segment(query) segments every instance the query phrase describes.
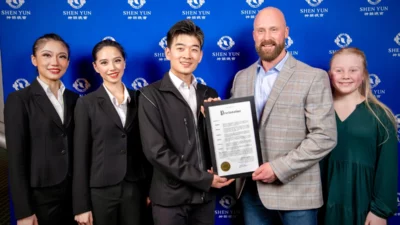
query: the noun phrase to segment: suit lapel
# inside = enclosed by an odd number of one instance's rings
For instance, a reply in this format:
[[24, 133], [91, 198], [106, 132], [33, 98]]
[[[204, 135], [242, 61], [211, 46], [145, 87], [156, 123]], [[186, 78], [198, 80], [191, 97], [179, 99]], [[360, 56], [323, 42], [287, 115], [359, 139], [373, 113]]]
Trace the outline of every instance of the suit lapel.
[[127, 131], [129, 130], [131, 125], [134, 120], [137, 113], [136, 101], [136, 97], [134, 92], [128, 90], [131, 100], [128, 102], [127, 107], [127, 113], [125, 125], [125, 130]]
[[296, 61], [290, 54], [289, 57], [284, 65], [277, 78], [268, 97], [267, 101], [264, 108], [261, 120], [261, 126], [259, 127], [263, 127], [268, 117], [280, 94], [285, 86], [292, 75], [294, 71], [293, 67], [295, 67], [296, 63]]
[[257, 70], [258, 61], [252, 65], [251, 66], [249, 69], [249, 75], [247, 80], [247, 84], [246, 86], [250, 88], [247, 91], [247, 96], [254, 96], [255, 94], [255, 84], [256, 80]]
[[121, 120], [113, 104], [112, 103], [110, 98], [105, 90], [103, 85], [100, 85], [100, 86], [97, 91], [99, 104], [102, 109], [111, 119], [121, 130], [124, 130]]
[[62, 122], [58, 114], [50, 100], [43, 89], [43, 88], [36, 79], [32, 82], [31, 87], [34, 92], [34, 98], [36, 102], [43, 112], [45, 114], [51, 118], [56, 125], [62, 129], [64, 129]]

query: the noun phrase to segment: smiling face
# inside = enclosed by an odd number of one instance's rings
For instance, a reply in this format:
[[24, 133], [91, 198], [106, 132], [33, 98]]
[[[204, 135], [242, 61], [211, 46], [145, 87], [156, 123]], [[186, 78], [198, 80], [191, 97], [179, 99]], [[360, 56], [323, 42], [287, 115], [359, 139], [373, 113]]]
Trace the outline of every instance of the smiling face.
[[203, 55], [203, 53], [201, 49], [200, 42], [195, 36], [183, 34], [180, 34], [174, 38], [170, 46], [165, 49], [165, 54], [167, 59], [170, 60], [171, 70], [172, 73], [181, 79], [186, 76], [191, 76], [193, 72], [197, 67], [201, 60]]
[[356, 54], [347, 52], [342, 53], [337, 55], [332, 59], [331, 64], [331, 68], [329, 73], [334, 90], [335, 94], [346, 95], [356, 94], [361, 94], [360, 90], [362, 83], [366, 80], [366, 76], [365, 64], [362, 57]]
[[125, 67], [126, 66], [124, 57], [122, 53], [118, 48], [111, 46], [106, 46], [98, 50], [96, 54], [96, 61], [92, 63], [95, 70], [103, 78], [103, 82], [107, 84], [115, 84], [121, 82], [122, 77], [124, 73]]
[[264, 61], [271, 62], [278, 58], [283, 58], [285, 53], [285, 40], [288, 36], [288, 28], [286, 25], [285, 19], [281, 11], [275, 8], [269, 7], [259, 12], [257, 16], [254, 21], [253, 40], [254, 38], [256, 50], [260, 58]]
[[48, 40], [38, 46], [34, 53], [31, 57], [32, 65], [36, 66], [39, 74], [39, 78], [46, 83], [59, 80], [65, 73], [69, 65], [69, 61], [68, 50], [64, 43], [54, 40]]

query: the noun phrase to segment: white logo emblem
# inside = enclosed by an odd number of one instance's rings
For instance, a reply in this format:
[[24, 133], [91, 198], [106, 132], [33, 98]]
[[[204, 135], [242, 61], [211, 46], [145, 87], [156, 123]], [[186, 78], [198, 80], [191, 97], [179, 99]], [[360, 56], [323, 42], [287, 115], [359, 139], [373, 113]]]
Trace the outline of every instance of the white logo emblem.
[[221, 37], [217, 43], [220, 48], [224, 50], [230, 50], [235, 44], [235, 43], [231, 37], [227, 36], [222, 36], [224, 37]]
[[160, 47], [165, 50], [165, 49], [167, 46], [167, 37], [164, 37], [160, 40], [159, 45]]
[[140, 78], [137, 78], [133, 81], [132, 86], [135, 90], [139, 90], [139, 89], [144, 87], [148, 85], [147, 81], [143, 78], [139, 77]]
[[342, 33], [340, 34], [339, 34], [335, 40], [335, 42], [339, 47], [343, 48], [349, 46], [352, 41], [351, 37], [347, 34], [346, 33]]
[[194, 9], [199, 9], [205, 2], [205, 0], [187, 0], [187, 3]]
[[128, 4], [132, 6], [131, 7], [135, 9], [139, 9], [143, 7], [143, 6], [146, 2], [146, 0], [128, 0]]
[[253, 8], [257, 8], [261, 6], [263, 4], [264, 0], [246, 0], [247, 4], [251, 7]]
[[291, 39], [289, 35], [288, 37], [285, 41], [285, 45], [286, 49], [290, 48], [290, 46], [294, 43], [292, 39]]
[[16, 90], [20, 90], [30, 85], [28, 81], [26, 79], [21, 78], [17, 79], [13, 84], [12, 87]]
[[114, 38], [111, 36], [107, 36], [102, 39], [103, 40], [109, 40], [116, 41], [115, 38]]
[[381, 81], [379, 77], [375, 74], [369, 74], [369, 79], [371, 87], [372, 88], [374, 88], [378, 86]]
[[75, 9], [79, 9], [83, 7], [83, 6], [86, 2], [86, 0], [68, 0], [68, 2], [72, 8], [73, 7]]
[[394, 40], [399, 46], [400, 44], [400, 33], [399, 33], [395, 36]]
[[219, 202], [221, 206], [227, 209], [229, 209], [233, 207], [236, 203], [235, 197], [234, 199], [233, 197], [229, 195], [226, 195], [222, 197]]
[[20, 8], [20, 7], [24, 4], [25, 0], [6, 0], [6, 2], [11, 8], [16, 9]]
[[199, 77], [195, 77], [198, 83], [200, 83], [204, 85], [206, 85], [206, 83], [203, 78]]
[[319, 6], [322, 2], [324, 0], [306, 0], [306, 1], [310, 6], [315, 7]]
[[382, 1], [380, 0], [368, 0], [368, 2], [372, 5], [376, 5], [380, 3]]
[[82, 92], [82, 93], [86, 91], [90, 88], [91, 85], [90, 84], [86, 79], [82, 78], [78, 78], [73, 84], [73, 86], [78, 92]]

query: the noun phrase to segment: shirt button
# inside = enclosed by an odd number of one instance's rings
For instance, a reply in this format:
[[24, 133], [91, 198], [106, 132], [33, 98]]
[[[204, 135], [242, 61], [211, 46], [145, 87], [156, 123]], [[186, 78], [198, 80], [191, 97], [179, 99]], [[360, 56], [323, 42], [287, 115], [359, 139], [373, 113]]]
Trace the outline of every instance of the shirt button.
[[124, 134], [122, 134], [121, 137], [124, 138], [127, 136]]
[[126, 150], [121, 150], [121, 153], [124, 154], [126, 153]]
[[63, 150], [61, 152], [62, 155], [66, 154], [66, 152], [67, 151]]

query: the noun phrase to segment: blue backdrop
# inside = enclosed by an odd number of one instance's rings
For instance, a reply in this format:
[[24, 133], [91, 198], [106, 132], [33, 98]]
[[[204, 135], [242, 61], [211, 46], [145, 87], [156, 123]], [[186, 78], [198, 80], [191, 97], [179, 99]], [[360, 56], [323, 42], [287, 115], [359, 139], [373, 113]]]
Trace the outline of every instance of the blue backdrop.
[[[93, 69], [91, 63], [91, 50], [96, 43], [105, 38], [115, 39], [125, 47], [128, 57], [123, 81], [129, 88], [138, 89], [161, 78], [170, 66], [164, 55], [164, 49], [166, 45], [165, 36], [169, 28], [177, 21], [188, 18], [193, 20], [203, 29], [205, 36], [204, 57], [195, 74], [199, 81], [215, 88], [223, 99], [228, 97], [233, 78], [236, 72], [252, 64], [257, 58], [252, 37], [252, 24], [257, 11], [267, 6], [279, 7], [285, 13], [290, 32], [285, 46], [296, 58], [316, 67], [327, 69], [332, 53], [345, 46], [354, 46], [363, 49], [367, 56], [371, 82], [374, 94], [392, 109], [400, 126], [400, 106], [398, 102], [400, 78], [397, 74], [400, 61], [400, 1], [396, 0], [209, 0], [72, 0], [0, 0], [0, 44], [2, 64], [4, 95], [5, 99], [9, 93], [26, 87], [37, 75], [30, 59], [32, 45], [35, 39], [45, 33], [54, 32], [59, 34], [71, 45], [71, 60], [69, 68], [63, 79], [66, 87], [82, 95], [97, 89], [102, 79]], [[240, 206], [232, 197], [232, 190], [226, 189], [219, 194], [215, 215], [218, 225], [233, 224], [242, 224]], [[400, 224], [400, 214], [390, 219], [390, 224]]]

